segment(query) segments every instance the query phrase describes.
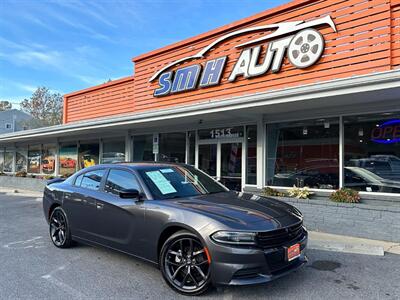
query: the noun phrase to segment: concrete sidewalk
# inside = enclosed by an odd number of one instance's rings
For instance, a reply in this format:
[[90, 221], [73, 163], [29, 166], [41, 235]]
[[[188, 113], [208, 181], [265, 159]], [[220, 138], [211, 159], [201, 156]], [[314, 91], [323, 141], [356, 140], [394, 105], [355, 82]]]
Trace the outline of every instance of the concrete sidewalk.
[[[326, 233], [314, 231], [309, 231], [309, 237], [308, 248], [312, 249], [347, 253], [383, 256], [385, 252], [400, 255], [400, 243], [396, 243], [376, 240], [360, 238], [349, 236]], [[35, 198], [36, 201], [41, 201], [44, 193], [24, 190], [22, 189], [15, 190], [17, 189], [0, 188], [0, 192], [12, 196], [19, 196]]]
[[309, 240], [308, 247], [311, 249], [331, 251], [347, 253], [360, 254], [383, 256], [385, 253], [389, 253], [396, 254], [400, 255], [400, 243], [395, 243], [383, 241], [359, 238], [355, 237], [331, 234], [313, 231], [309, 231]]

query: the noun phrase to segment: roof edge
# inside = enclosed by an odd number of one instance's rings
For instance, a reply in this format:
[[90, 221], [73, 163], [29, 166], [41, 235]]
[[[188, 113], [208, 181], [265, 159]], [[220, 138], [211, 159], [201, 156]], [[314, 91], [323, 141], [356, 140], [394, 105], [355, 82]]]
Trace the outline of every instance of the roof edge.
[[136, 63], [137, 62], [152, 56], [163, 53], [188, 44], [196, 42], [202, 39], [216, 35], [228, 30], [234, 29], [237, 27], [242, 26], [255, 21], [259, 19], [277, 14], [285, 10], [294, 8], [303, 5], [314, 2], [316, 0], [293, 0], [288, 3], [280, 5], [276, 7], [268, 9], [262, 12], [256, 14], [228, 24], [197, 35], [157, 49], [151, 51], [137, 56], [132, 58], [132, 62]]
[[20, 139], [25, 139], [31, 137], [48, 136], [57, 134], [64, 131], [69, 132], [77, 130], [82, 130], [137, 123], [147, 119], [162, 118], [171, 118], [178, 117], [184, 114], [208, 113], [212, 110], [225, 110], [238, 109], [244, 106], [253, 106], [259, 102], [263, 102], [268, 101], [268, 105], [273, 105], [275, 100], [280, 101], [287, 98], [296, 97], [299, 99], [317, 97], [314, 95], [319, 93], [318, 97], [325, 97], [324, 93], [334, 91], [335, 93], [347, 89], [357, 89], [359, 92], [361, 87], [368, 87], [373, 90], [373, 84], [377, 85], [390, 83], [393, 85], [388, 88], [396, 87], [400, 87], [400, 69], [387, 71], [338, 79], [282, 89], [231, 98], [185, 106], [179, 108], [173, 107], [166, 109], [150, 111], [122, 116], [116, 116], [112, 118], [104, 118], [47, 127], [5, 134], [0, 135], [0, 143], [16, 142]]
[[64, 98], [68, 98], [69, 97], [74, 96], [88, 92], [94, 91], [100, 89], [111, 86], [123, 83], [132, 80], [133, 82], [134, 78], [134, 75], [130, 75], [130, 76], [125, 77], [107, 82], [102, 84], [97, 85], [87, 88], [69, 93], [65, 94], [64, 97]]

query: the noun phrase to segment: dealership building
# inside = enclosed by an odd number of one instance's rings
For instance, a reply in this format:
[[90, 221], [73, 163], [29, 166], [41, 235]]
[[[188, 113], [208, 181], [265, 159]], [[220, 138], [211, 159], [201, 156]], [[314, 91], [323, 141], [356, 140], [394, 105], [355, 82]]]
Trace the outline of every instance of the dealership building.
[[268, 187], [283, 189], [307, 186], [322, 196], [342, 187], [357, 188], [365, 198], [400, 200], [400, 0], [345, 0], [315, 1], [296, 0], [286, 4], [196, 36], [133, 58], [134, 73], [126, 77], [65, 95], [62, 125], [0, 135], [0, 171], [7, 173], [25, 172], [37, 175], [67, 176], [79, 169], [95, 164], [125, 161], [163, 161], [189, 163], [196, 166], [234, 190], [253, 190]]

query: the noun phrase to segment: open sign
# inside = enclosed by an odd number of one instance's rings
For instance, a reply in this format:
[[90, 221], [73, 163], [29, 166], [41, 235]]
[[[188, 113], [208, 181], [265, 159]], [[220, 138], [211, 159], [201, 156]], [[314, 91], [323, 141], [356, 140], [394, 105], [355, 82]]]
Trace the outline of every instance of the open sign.
[[400, 120], [391, 120], [379, 125], [371, 131], [371, 141], [378, 143], [387, 144], [395, 143], [400, 142]]

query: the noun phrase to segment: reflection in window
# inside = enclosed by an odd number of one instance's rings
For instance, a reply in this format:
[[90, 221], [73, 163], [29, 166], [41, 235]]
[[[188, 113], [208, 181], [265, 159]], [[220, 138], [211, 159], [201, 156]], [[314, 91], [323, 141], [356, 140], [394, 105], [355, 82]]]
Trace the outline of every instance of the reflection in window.
[[139, 191], [140, 189], [139, 184], [134, 174], [133, 174], [128, 171], [113, 169], [109, 172], [105, 186], [105, 191], [112, 194], [119, 195], [120, 190], [121, 191], [125, 191], [135, 189]]
[[32, 145], [34, 146], [29, 146], [28, 151], [28, 173], [40, 173], [41, 153], [41, 145]]
[[27, 150], [19, 148], [18, 148], [16, 152], [16, 165], [15, 163], [16, 172], [27, 172]]
[[[104, 169], [100, 169], [100, 170], [91, 171], [84, 174], [84, 175], [80, 183], [80, 185], [83, 189], [84, 188], [92, 190], [97, 190], [99, 189], [102, 177], [104, 175], [105, 171]], [[77, 185], [78, 183], [78, 179], [75, 184]]]
[[153, 136], [154, 135], [151, 134], [147, 135], [142, 135], [134, 136], [133, 141], [134, 141], [133, 152], [134, 153], [133, 158], [134, 161], [154, 161], [153, 148]]
[[163, 133], [159, 135], [159, 156], [158, 154], [159, 161], [176, 162], [185, 163], [186, 135], [185, 131], [179, 133]]
[[79, 163], [79, 168], [81, 169], [96, 165], [99, 163], [99, 144], [97, 141], [96, 143], [80, 144], [79, 147], [79, 153], [78, 157]]
[[338, 118], [333, 119], [323, 119], [271, 124], [267, 125], [267, 185], [290, 187], [294, 185], [300, 187], [307, 186], [311, 188], [328, 189], [337, 189], [339, 186], [339, 131]]
[[247, 157], [246, 162], [247, 160], [246, 177], [246, 183], [254, 185], [257, 184], [257, 127], [256, 125], [252, 125], [250, 126], [246, 126], [247, 136]]
[[109, 141], [103, 142], [103, 152], [102, 156], [101, 161], [102, 164], [113, 163], [124, 162], [125, 160], [125, 141], [123, 140], [117, 140], [113, 141]]
[[345, 186], [351, 188], [361, 191], [374, 192], [400, 193], [400, 113], [385, 113], [381, 114], [347, 117], [344, 118], [344, 140]]
[[4, 155], [4, 164], [3, 171], [6, 172], [13, 172], [13, 161], [14, 153], [7, 149]]
[[191, 165], [195, 165], [195, 151], [196, 135], [196, 131], [189, 131], [188, 134], [189, 147], [188, 164]]

